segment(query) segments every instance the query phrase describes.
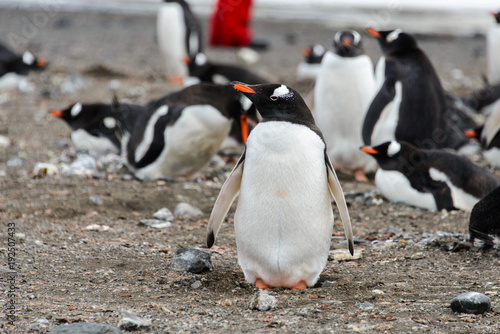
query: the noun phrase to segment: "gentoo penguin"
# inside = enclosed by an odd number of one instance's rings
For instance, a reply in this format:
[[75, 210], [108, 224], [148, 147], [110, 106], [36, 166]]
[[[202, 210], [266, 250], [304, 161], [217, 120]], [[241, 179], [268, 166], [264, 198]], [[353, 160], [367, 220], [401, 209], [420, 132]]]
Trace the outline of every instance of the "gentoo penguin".
[[170, 81], [180, 83], [188, 73], [186, 65], [183, 62], [184, 57], [193, 57], [198, 53], [203, 51], [203, 39], [201, 27], [199, 23], [185, 0], [164, 0], [164, 2], [160, 7], [157, 16], [157, 34], [158, 44], [166, 65], [167, 75]]
[[476, 138], [480, 141], [481, 145], [484, 150], [483, 155], [486, 159], [492, 166], [496, 168], [500, 168], [500, 108], [498, 108], [490, 114], [483, 125], [473, 130], [469, 130], [465, 132], [467, 137]]
[[188, 65], [189, 72], [189, 76], [198, 78], [202, 82], [206, 82], [220, 84], [228, 84], [233, 81], [239, 81], [248, 82], [252, 84], [268, 83], [269, 81], [250, 71], [242, 67], [226, 64], [219, 64], [210, 62], [204, 53], [199, 53], [190, 59], [185, 59], [185, 61]]
[[500, 84], [500, 61], [498, 56], [500, 53], [500, 12], [493, 12], [492, 10], [491, 14], [495, 19], [495, 24], [488, 29], [486, 38], [487, 40], [487, 66], [488, 80], [490, 84]]
[[[120, 149], [120, 141], [116, 134], [117, 120], [110, 104], [98, 103], [83, 104], [78, 102], [63, 110], [50, 110], [50, 114], [63, 120], [70, 126], [72, 130], [71, 134], [72, 142], [77, 150], [92, 151], [103, 153], [119, 153]], [[128, 106], [135, 112], [139, 112], [141, 106]]]
[[376, 160], [358, 150], [363, 144], [361, 130], [367, 109], [375, 93], [374, 69], [370, 58], [364, 54], [360, 34], [352, 29], [348, 31], [339, 31], [335, 34], [333, 43], [335, 54], [329, 51], [324, 55], [321, 65], [321, 69], [315, 84], [315, 112], [314, 116], [317, 124], [324, 136], [327, 147], [327, 153], [332, 163], [336, 168], [354, 171], [355, 179], [361, 181], [368, 181], [365, 172], [374, 172], [377, 166]]
[[27, 51], [20, 56], [15, 53], [5, 46], [0, 43], [0, 90], [4, 90], [16, 88], [21, 88], [20, 84], [24, 83], [27, 76], [30, 71], [44, 69], [47, 65], [47, 61], [43, 58], [36, 58], [31, 52]]
[[500, 203], [500, 187], [497, 187], [477, 203], [473, 208], [471, 212], [469, 226], [470, 240], [473, 244], [476, 239], [478, 239], [484, 242], [484, 248], [490, 248], [495, 244], [494, 240], [500, 238], [500, 206], [497, 204]]
[[376, 186], [387, 199], [401, 202], [418, 207], [433, 210], [439, 210], [443, 209], [450, 210], [460, 209], [470, 211], [475, 204], [487, 194], [500, 185], [500, 178], [475, 164], [465, 157], [442, 150], [429, 150], [419, 149], [405, 142], [390, 141], [374, 147], [365, 146], [360, 149], [373, 156], [380, 165], [380, 169], [376, 172], [375, 179]]
[[323, 57], [326, 51], [322, 45], [318, 44], [315, 44], [308, 47], [305, 47], [301, 50], [304, 57], [303, 61], [301, 61], [297, 67], [296, 75], [297, 81], [308, 80], [315, 80], [317, 76], [320, 71], [320, 65]]
[[368, 32], [377, 38], [384, 54], [384, 72], [383, 83], [368, 109], [362, 131], [363, 140], [366, 145], [377, 145], [390, 140], [405, 141], [422, 148], [441, 148], [446, 147], [457, 149], [466, 144], [467, 140], [460, 129], [447, 120], [445, 94], [434, 68], [425, 54], [418, 46], [414, 37], [400, 29], [389, 31], [377, 31], [368, 27]]
[[[133, 124], [126, 117], [118, 118], [122, 139], [122, 155], [127, 165], [137, 178], [141, 180], [150, 180], [183, 176], [189, 177], [207, 164], [217, 151], [230, 130], [233, 119], [239, 119], [242, 114], [241, 95], [228, 85], [197, 84], [170, 95], [150, 104], [144, 112], [140, 113]], [[114, 106], [117, 111], [122, 109], [118, 106]], [[256, 115], [248, 115], [254, 119]]]
[[470, 94], [462, 98], [463, 103], [467, 106], [483, 114], [488, 115], [500, 107], [500, 83], [492, 84], [486, 82], [485, 87], [479, 89], [474, 91]]
[[245, 151], [221, 189], [208, 222], [207, 244], [209, 248], [213, 245], [223, 220], [235, 198], [239, 194], [235, 216], [235, 233], [239, 263], [247, 281], [260, 288], [281, 287], [299, 289], [313, 286], [326, 265], [333, 227], [333, 214], [330, 199], [331, 193], [337, 203], [351, 254], [353, 253], [353, 237], [350, 220], [343, 192], [326, 152], [326, 146], [321, 133], [315, 124], [311, 113], [300, 96], [295, 90], [280, 84], [247, 85], [233, 82], [234, 88], [246, 95], [256, 106], [263, 119], [250, 134]]

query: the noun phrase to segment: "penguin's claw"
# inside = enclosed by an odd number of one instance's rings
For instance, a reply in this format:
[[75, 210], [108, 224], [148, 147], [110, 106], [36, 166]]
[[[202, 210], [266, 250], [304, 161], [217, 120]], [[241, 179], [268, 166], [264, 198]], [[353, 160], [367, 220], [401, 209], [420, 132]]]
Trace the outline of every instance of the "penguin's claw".
[[264, 282], [261, 278], [257, 278], [255, 282], [255, 286], [260, 289], [271, 289], [271, 287]]
[[369, 180], [363, 170], [364, 169], [356, 169], [354, 172], [354, 177], [356, 181], [361, 182], [368, 182]]

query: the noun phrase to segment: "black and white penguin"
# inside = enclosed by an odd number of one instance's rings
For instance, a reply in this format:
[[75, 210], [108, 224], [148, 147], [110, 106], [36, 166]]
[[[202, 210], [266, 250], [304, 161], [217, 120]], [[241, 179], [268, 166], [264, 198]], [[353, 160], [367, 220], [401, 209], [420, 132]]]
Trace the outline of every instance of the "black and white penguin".
[[500, 12], [495, 12], [491, 11], [490, 13], [495, 19], [495, 24], [490, 27], [487, 31], [486, 37], [487, 43], [486, 47], [487, 53], [487, 66], [488, 80], [490, 84], [500, 84], [500, 61], [498, 56], [500, 53]]
[[476, 138], [479, 140], [484, 151], [482, 152], [484, 157], [490, 164], [492, 166], [496, 168], [500, 168], [500, 107], [490, 114], [483, 125], [472, 130], [465, 131], [466, 137]]
[[221, 84], [228, 84], [233, 81], [237, 81], [248, 82], [252, 84], [268, 83], [269, 81], [252, 72], [245, 68], [239, 66], [226, 64], [219, 64], [210, 62], [204, 53], [198, 53], [192, 59], [184, 59], [188, 65], [189, 73], [190, 77], [194, 77], [199, 79], [202, 82]]
[[[71, 136], [72, 142], [77, 150], [98, 152], [103, 153], [119, 153], [121, 148], [119, 139], [116, 133], [117, 120], [110, 104], [98, 103], [83, 104], [78, 102], [63, 110], [58, 110], [54, 109], [49, 112], [51, 115], [62, 119], [72, 128]], [[126, 107], [134, 111], [126, 114], [141, 112], [142, 106], [128, 105]]]
[[[230, 131], [233, 119], [239, 119], [243, 111], [241, 100], [241, 95], [228, 85], [197, 84], [165, 97], [150, 104], [145, 112], [141, 113], [133, 123], [127, 122], [128, 118], [124, 117], [118, 119], [122, 136], [122, 155], [127, 165], [137, 178], [143, 180], [150, 180], [183, 176], [189, 177], [206, 165], [215, 154]], [[249, 116], [255, 119], [255, 114]], [[114, 109], [121, 110], [119, 106]]]
[[500, 206], [497, 204], [500, 203], [500, 187], [497, 187], [477, 203], [473, 208], [471, 212], [469, 226], [470, 240], [473, 244], [477, 238], [484, 243], [483, 248], [490, 248], [496, 244], [498, 245], [498, 241], [500, 237]]
[[445, 99], [445, 94], [435, 70], [425, 53], [419, 48], [414, 37], [400, 29], [389, 31], [377, 31], [369, 27], [367, 31], [372, 35], [377, 38], [384, 54], [383, 81], [367, 112], [362, 131], [363, 138], [365, 145], [377, 145], [390, 140], [405, 141], [422, 148], [441, 148], [446, 147], [457, 149], [468, 143], [461, 129], [453, 123], [448, 121], [446, 114], [447, 106]]
[[250, 134], [245, 151], [222, 188], [209, 219], [207, 234], [207, 247], [212, 246], [223, 221], [234, 199], [239, 195], [235, 216], [235, 233], [239, 263], [248, 282], [260, 288], [281, 287], [299, 289], [313, 286], [326, 264], [333, 230], [333, 214], [330, 199], [331, 193], [338, 205], [351, 255], [353, 251], [353, 237], [350, 220], [343, 192], [326, 152], [326, 146], [321, 133], [315, 124], [313, 116], [298, 93], [285, 85], [274, 84], [247, 85], [233, 82], [234, 88], [246, 95], [256, 106], [263, 119]]
[[431, 210], [452, 210], [459, 209], [470, 211], [476, 203], [492, 190], [500, 185], [500, 178], [475, 164], [465, 157], [442, 150], [426, 150], [417, 148], [407, 143], [394, 141], [390, 141], [374, 147], [365, 146], [360, 149], [373, 156], [380, 165], [380, 169], [376, 172], [375, 179], [376, 186], [385, 197], [391, 201], [403, 202], [410, 205]]
[[354, 30], [339, 31], [335, 34], [333, 44], [336, 53], [328, 51], [323, 57], [320, 73], [317, 78], [314, 91], [315, 109], [314, 116], [317, 124], [324, 136], [327, 147], [327, 152], [330, 159], [335, 168], [353, 171], [357, 181], [369, 181], [364, 173], [373, 172], [377, 169], [377, 162], [369, 156], [359, 151], [359, 147], [363, 145], [361, 131], [366, 112], [375, 93], [374, 67], [371, 60], [363, 51], [361, 36]]
[[24, 52], [23, 55], [18, 55], [4, 45], [0, 44], [0, 90], [6, 90], [16, 88], [22, 88], [21, 86], [26, 79], [30, 71], [35, 70], [41, 70], [46, 68], [48, 62], [43, 58], [37, 58], [29, 51]]
[[204, 49], [204, 38], [202, 32], [201, 26], [185, 0], [164, 0], [158, 11], [157, 18], [157, 34], [158, 44], [166, 65], [167, 75], [170, 81], [180, 83], [187, 76], [188, 72], [187, 68], [183, 61], [185, 57], [191, 58]]
[[314, 44], [308, 47], [305, 47], [301, 50], [304, 57], [303, 61], [298, 64], [296, 72], [296, 77], [298, 81], [309, 80], [315, 80], [317, 76], [320, 71], [320, 65], [323, 57], [326, 51], [322, 45], [318, 44]]

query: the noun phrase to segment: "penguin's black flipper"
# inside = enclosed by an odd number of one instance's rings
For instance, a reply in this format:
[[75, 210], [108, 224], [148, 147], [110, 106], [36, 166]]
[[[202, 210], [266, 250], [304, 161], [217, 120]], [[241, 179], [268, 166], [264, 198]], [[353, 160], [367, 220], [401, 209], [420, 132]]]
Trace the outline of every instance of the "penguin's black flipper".
[[396, 94], [396, 90], [395, 87], [396, 81], [393, 76], [388, 76], [385, 80], [382, 86], [377, 94], [373, 100], [366, 114], [365, 119], [363, 124], [362, 133], [363, 140], [365, 145], [371, 145], [371, 137], [376, 124], [378, 121], [382, 113], [388, 104], [393, 101]]
[[244, 152], [237, 163], [227, 180], [225, 182], [214, 205], [211, 215], [208, 222], [206, 239], [208, 248], [211, 248], [213, 244], [224, 219], [232, 204], [235, 199], [239, 194], [243, 172], [245, 156], [245, 152]]

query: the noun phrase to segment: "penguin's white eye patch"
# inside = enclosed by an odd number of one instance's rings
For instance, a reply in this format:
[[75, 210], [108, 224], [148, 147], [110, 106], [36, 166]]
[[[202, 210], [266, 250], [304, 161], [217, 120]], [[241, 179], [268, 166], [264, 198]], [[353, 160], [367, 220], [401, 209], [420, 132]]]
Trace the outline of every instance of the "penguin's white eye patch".
[[[275, 100], [278, 98], [285, 98], [292, 97], [293, 95], [293, 93], [284, 85], [279, 86], [281, 87], [276, 88], [270, 98], [274, 101]], [[275, 99], [272, 98], [274, 97]]]
[[195, 57], [195, 64], [198, 66], [202, 66], [206, 64], [208, 60], [205, 54], [201, 53], [198, 53]]
[[82, 105], [81, 103], [77, 103], [72, 107], [71, 111], [71, 115], [72, 117], [76, 117], [82, 110]]
[[402, 33], [402, 30], [400, 29], [396, 29], [387, 35], [386, 40], [389, 44], [398, 38], [400, 33]]
[[401, 146], [401, 144], [395, 141], [391, 141], [391, 142], [388, 147], [387, 151], [387, 155], [390, 157], [392, 157], [400, 152]]
[[106, 128], [111, 129], [115, 128], [116, 126], [116, 119], [112, 117], [107, 117], [103, 119], [103, 123]]
[[34, 63], [35, 59], [34, 55], [28, 51], [26, 51], [23, 55], [22, 59], [24, 63], [28, 65], [32, 65]]

